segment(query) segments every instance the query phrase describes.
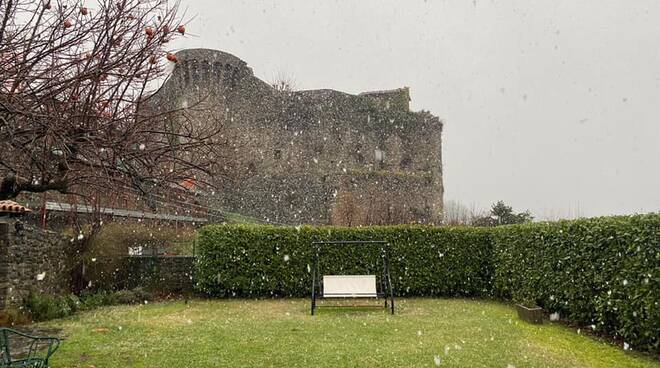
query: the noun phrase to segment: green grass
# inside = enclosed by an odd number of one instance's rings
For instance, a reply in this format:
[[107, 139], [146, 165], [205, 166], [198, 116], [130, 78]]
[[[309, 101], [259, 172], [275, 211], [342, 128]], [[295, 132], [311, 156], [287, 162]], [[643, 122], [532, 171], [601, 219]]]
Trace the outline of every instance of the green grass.
[[396, 316], [388, 315], [384, 309], [322, 308], [316, 316], [309, 316], [309, 301], [300, 299], [286, 300], [237, 300], [169, 302], [135, 306], [107, 307], [41, 325], [62, 328], [65, 340], [51, 362], [52, 367], [377, 367], [435, 367], [438, 358], [440, 367], [659, 367], [658, 361], [643, 355], [624, 351], [612, 345], [578, 334], [575, 330], [556, 324], [530, 325], [518, 320], [512, 307], [495, 302], [454, 299], [408, 299], [399, 301]]

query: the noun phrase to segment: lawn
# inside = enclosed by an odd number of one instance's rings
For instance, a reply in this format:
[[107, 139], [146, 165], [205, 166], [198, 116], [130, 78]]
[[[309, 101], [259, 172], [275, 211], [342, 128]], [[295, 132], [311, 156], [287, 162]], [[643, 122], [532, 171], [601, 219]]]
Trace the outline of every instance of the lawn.
[[51, 362], [53, 367], [359, 367], [572, 367], [660, 367], [658, 361], [637, 353], [625, 352], [614, 346], [580, 334], [576, 330], [550, 323], [539, 326], [530, 325], [518, 320], [512, 307], [494, 302], [453, 299], [408, 299], [399, 301], [396, 316], [388, 315], [384, 309], [326, 308], [310, 317], [308, 300], [294, 299], [290, 300], [238, 300], [167, 302], [135, 306], [108, 307], [45, 323], [40, 326], [62, 328], [65, 341]]

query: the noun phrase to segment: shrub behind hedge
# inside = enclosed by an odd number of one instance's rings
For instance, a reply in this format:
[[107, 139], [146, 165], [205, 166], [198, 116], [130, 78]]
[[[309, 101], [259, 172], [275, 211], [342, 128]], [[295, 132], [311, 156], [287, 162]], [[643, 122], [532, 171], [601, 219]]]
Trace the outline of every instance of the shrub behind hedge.
[[[214, 225], [204, 227], [199, 233], [199, 255], [196, 270], [196, 280], [198, 289], [205, 294], [219, 296], [285, 296], [308, 297], [311, 291], [311, 272], [314, 256], [313, 241], [337, 240], [388, 240], [391, 244], [389, 255], [391, 272], [397, 295], [424, 296], [486, 296], [491, 294], [493, 267], [488, 229], [470, 228], [442, 228], [422, 226], [398, 226], [357, 228], [337, 227], [279, 227], [252, 225]], [[378, 272], [380, 266], [379, 247], [372, 245], [338, 245], [324, 247], [321, 259], [321, 274], [361, 274]]]
[[106, 291], [101, 291], [93, 293], [85, 293], [79, 296], [73, 294], [63, 295], [51, 295], [31, 292], [24, 302], [25, 310], [33, 321], [43, 321], [70, 316], [78, 311], [83, 311], [92, 310], [104, 306], [109, 306], [123, 304], [136, 304], [145, 301], [152, 300], [153, 296], [148, 292], [141, 288], [136, 288], [132, 290]]
[[638, 215], [622, 217], [611, 217], [510, 226], [492, 229], [495, 259], [495, 291], [501, 298], [517, 300], [532, 300], [548, 311], [559, 312], [562, 317], [574, 322], [587, 325], [598, 331], [622, 337], [625, 342], [638, 349], [659, 351], [660, 312], [660, 215]]

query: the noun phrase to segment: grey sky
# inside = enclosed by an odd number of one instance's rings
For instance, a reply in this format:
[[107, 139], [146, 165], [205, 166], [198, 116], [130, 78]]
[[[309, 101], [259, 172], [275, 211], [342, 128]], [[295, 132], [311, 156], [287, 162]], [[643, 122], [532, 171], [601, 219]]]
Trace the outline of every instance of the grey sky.
[[281, 73], [293, 76], [298, 89], [332, 88], [352, 93], [405, 86], [411, 87], [413, 109], [429, 110], [445, 120], [444, 147], [445, 200], [452, 199], [485, 208], [500, 198], [520, 210], [529, 209], [539, 217], [574, 216], [577, 206], [585, 216], [660, 211], [660, 2], [655, 0], [505, 1], [484, 0], [372, 1], [244, 1], [182, 0], [188, 15], [197, 17], [187, 26], [190, 37], [176, 44], [177, 48], [204, 47], [228, 51], [248, 62], [257, 76], [270, 82]]

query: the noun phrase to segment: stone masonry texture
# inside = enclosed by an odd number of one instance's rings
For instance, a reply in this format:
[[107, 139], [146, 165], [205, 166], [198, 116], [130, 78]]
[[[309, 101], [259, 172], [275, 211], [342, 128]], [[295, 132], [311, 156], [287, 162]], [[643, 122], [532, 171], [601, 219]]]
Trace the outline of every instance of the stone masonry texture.
[[214, 180], [218, 190], [206, 198], [207, 204], [235, 213], [284, 224], [353, 225], [411, 223], [437, 223], [441, 221], [443, 205], [443, 189], [441, 145], [442, 121], [428, 112], [410, 112], [408, 88], [363, 93], [355, 95], [328, 89], [301, 91], [289, 91], [276, 88], [257, 78], [243, 60], [224, 52], [205, 49], [190, 49], [177, 52], [178, 62], [169, 78], [159, 90], [143, 102], [142, 107], [148, 111], [185, 110], [172, 119], [194, 119], [201, 124], [213, 123], [223, 127], [223, 137], [227, 140], [225, 157], [220, 161]]
[[68, 241], [57, 233], [42, 230], [38, 228], [25, 225], [23, 232], [17, 232], [15, 226], [16, 220], [8, 218], [0, 218], [0, 310], [11, 307], [20, 307], [30, 292], [49, 294], [60, 294], [67, 293], [70, 284], [68, 276], [66, 252]]

